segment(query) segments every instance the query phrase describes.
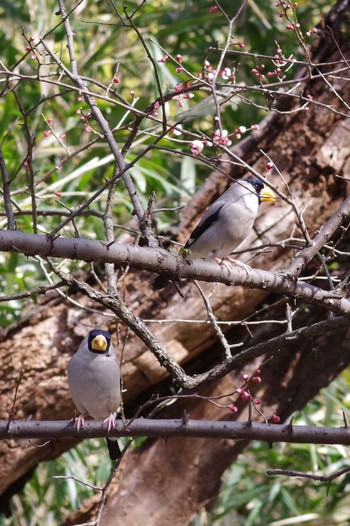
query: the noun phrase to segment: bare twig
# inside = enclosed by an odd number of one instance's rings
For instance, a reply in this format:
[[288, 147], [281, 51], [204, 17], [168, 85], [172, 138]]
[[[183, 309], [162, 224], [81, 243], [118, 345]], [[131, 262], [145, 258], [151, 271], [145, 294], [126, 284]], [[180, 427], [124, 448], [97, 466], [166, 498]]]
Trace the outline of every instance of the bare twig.
[[211, 324], [214, 329], [217, 336], [222, 345], [224, 350], [224, 354], [225, 358], [231, 358], [231, 353], [230, 346], [227, 341], [225, 336], [217, 322], [209, 300], [205, 294], [202, 288], [195, 279], [194, 283], [202, 298], [206, 309], [209, 320]]
[[8, 427], [10, 424], [14, 419], [16, 404], [18, 394], [18, 390], [22, 380], [23, 379], [24, 369], [20, 369], [19, 377], [16, 383], [14, 395], [12, 404], [11, 409], [8, 410], [9, 418], [7, 423]]
[[299, 276], [306, 267], [308, 263], [312, 260], [319, 251], [329, 240], [339, 226], [350, 217], [350, 196], [348, 196], [329, 220], [320, 228], [318, 232], [311, 241], [310, 245], [302, 249], [292, 260], [286, 270], [290, 275]]
[[[339, 470], [334, 473], [327, 476], [323, 475], [319, 475], [291, 470], [275, 469], [265, 471], [269, 475], [282, 475], [290, 477], [295, 477], [306, 478], [322, 482], [331, 482], [337, 478], [341, 476], [350, 472], [350, 467], [346, 467]], [[295, 427], [293, 425], [293, 430]]]
[[4, 156], [3, 157], [2, 145], [0, 145], [0, 170], [2, 178], [3, 188], [3, 192], [4, 202], [7, 220], [7, 226], [8, 230], [16, 230], [16, 225], [11, 203], [10, 182], [9, 177], [6, 166]]
[[[106, 206], [104, 216], [104, 225], [107, 243], [111, 244], [115, 242], [114, 232], [113, 211], [114, 195], [116, 187], [116, 181], [109, 188]], [[108, 286], [108, 294], [115, 296], [117, 295], [117, 282], [115, 269], [113, 263], [105, 263], [105, 268]], [[117, 167], [115, 164], [114, 171], [114, 176], [116, 175]]]
[[144, 211], [136, 189], [131, 177], [126, 168], [125, 160], [119, 150], [108, 122], [97, 105], [95, 97], [86, 93], [86, 85], [78, 74], [74, 49], [73, 33], [69, 19], [66, 15], [65, 5], [63, 0], [59, 0], [60, 11], [61, 15], [64, 20], [64, 24], [67, 36], [67, 44], [71, 60], [72, 72], [67, 69], [59, 58], [48, 48], [42, 39], [41, 43], [49, 54], [57, 63], [64, 72], [82, 91], [84, 97], [91, 110], [94, 117], [99, 124], [107, 141], [119, 170], [122, 172], [122, 177], [130, 196], [134, 208], [134, 212], [139, 220], [141, 230], [145, 238], [149, 240], [149, 246], [157, 246], [157, 241], [152, 232], [150, 225], [143, 222], [144, 216]]

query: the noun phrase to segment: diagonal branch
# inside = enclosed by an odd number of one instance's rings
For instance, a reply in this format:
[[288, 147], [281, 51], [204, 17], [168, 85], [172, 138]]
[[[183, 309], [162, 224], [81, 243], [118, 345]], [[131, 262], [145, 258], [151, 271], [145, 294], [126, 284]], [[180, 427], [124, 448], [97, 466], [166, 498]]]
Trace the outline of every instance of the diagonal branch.
[[142, 319], [138, 317], [129, 310], [117, 295], [113, 297], [98, 292], [93, 289], [87, 284], [77, 280], [60, 272], [56, 271], [66, 283], [77, 288], [81, 293], [100, 304], [109, 309], [131, 329], [145, 344], [154, 355], [160, 364], [167, 370], [175, 384], [179, 386], [184, 386], [189, 378], [173, 357], [166, 352], [157, 338], [152, 333]]
[[300, 251], [292, 260], [287, 269], [287, 271], [290, 275], [299, 276], [309, 263], [316, 255], [322, 247], [326, 244], [337, 229], [342, 223], [349, 219], [350, 215], [350, 196], [348, 196], [335, 213], [319, 230], [318, 232], [310, 242], [310, 244]]
[[210, 383], [224, 377], [229, 373], [240, 368], [247, 363], [263, 355], [267, 358], [285, 350], [292, 342], [295, 346], [300, 342], [304, 342], [306, 338], [311, 340], [321, 334], [324, 334], [330, 331], [338, 332], [349, 327], [349, 320], [340, 316], [328, 320], [316, 323], [315, 324], [291, 331], [257, 344], [234, 355], [205, 373], [199, 374], [186, 382], [186, 388], [193, 389]]
[[[86, 102], [89, 106], [93, 116], [100, 126], [120, 171], [125, 170], [126, 164], [124, 158], [119, 150], [110, 126], [97, 104], [94, 96], [87, 93], [87, 87], [78, 73], [76, 57], [75, 57], [73, 33], [69, 19], [66, 14], [65, 6], [63, 0], [59, 0], [60, 13], [64, 21], [64, 25], [67, 36], [67, 44], [71, 60], [72, 72], [64, 66], [63, 62], [48, 48], [43, 40], [40, 41], [44, 48], [76, 86], [83, 90], [83, 95]], [[138, 196], [136, 188], [128, 171], [125, 171], [122, 176], [134, 207], [134, 212], [138, 219], [143, 236], [149, 240], [150, 246], [157, 246], [157, 241], [152, 232], [151, 225], [144, 221], [144, 209]]]

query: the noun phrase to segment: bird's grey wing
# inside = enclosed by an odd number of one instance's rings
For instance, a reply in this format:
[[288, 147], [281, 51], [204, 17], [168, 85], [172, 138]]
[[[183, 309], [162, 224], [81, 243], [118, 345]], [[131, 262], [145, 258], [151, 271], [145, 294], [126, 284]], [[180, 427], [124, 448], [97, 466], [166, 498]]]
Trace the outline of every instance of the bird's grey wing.
[[221, 201], [222, 202], [217, 201], [209, 208], [207, 212], [199, 223], [192, 232], [190, 237], [186, 243], [184, 248], [190, 248], [193, 243], [218, 220], [221, 210], [226, 203]]
[[83, 373], [83, 369], [84, 363], [80, 356], [76, 353], [71, 359], [68, 365], [67, 373], [68, 379], [69, 390], [73, 401], [78, 410], [82, 414], [87, 414], [88, 411], [84, 402], [84, 391], [82, 394], [81, 383], [81, 376]]

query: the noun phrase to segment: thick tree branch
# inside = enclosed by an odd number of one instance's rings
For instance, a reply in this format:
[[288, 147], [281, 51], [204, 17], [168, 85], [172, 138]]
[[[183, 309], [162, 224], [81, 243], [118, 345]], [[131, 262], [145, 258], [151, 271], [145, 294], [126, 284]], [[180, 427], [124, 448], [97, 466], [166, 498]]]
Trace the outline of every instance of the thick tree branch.
[[143, 436], [164, 438], [179, 437], [226, 438], [230, 439], [259, 440], [270, 442], [308, 443], [323, 444], [337, 444], [350, 445], [350, 427], [336, 427], [296, 426], [289, 424], [283, 425], [248, 422], [234, 422], [229, 420], [215, 421], [211, 420], [165, 419], [148, 419], [140, 418], [132, 421], [117, 422], [115, 428], [108, 433], [107, 428], [102, 421], [85, 421], [84, 428], [79, 431], [75, 428], [73, 421], [19, 421], [9, 422], [5, 420], [0, 421], [0, 439], [66, 438], [88, 438], [112, 436], [121, 437]]
[[286, 274], [269, 272], [264, 270], [252, 269], [248, 272], [238, 267], [229, 268], [209, 261], [201, 260], [192, 261], [177, 257], [162, 249], [153, 249], [126, 244], [114, 243], [110, 245], [103, 241], [95, 241], [84, 239], [67, 239], [59, 238], [53, 239], [48, 236], [28, 234], [18, 231], [0, 231], [0, 251], [11, 251], [20, 252], [27, 256], [55, 257], [82, 260], [88, 262], [108, 262], [123, 266], [128, 265], [133, 268], [146, 270], [154, 272], [164, 272], [177, 279], [183, 278], [194, 279], [210, 282], [219, 282], [228, 285], [242, 285], [280, 293], [328, 309], [337, 314], [350, 318], [350, 302], [339, 294], [334, 292], [330, 292], [301, 281], [296, 282]]

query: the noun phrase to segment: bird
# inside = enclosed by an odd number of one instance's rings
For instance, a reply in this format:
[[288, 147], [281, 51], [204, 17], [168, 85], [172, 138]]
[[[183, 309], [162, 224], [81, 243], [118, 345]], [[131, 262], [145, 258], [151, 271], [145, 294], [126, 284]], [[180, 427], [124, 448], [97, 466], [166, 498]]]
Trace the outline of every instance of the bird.
[[258, 179], [252, 177], [245, 180], [236, 182], [231, 186], [213, 203], [209, 207], [200, 221], [191, 234], [184, 247], [189, 253], [191, 259], [213, 258], [218, 261], [226, 258], [239, 265], [241, 263], [228, 257], [246, 238], [253, 226], [261, 202], [275, 201], [276, 197], [273, 191]]
[[[210, 205], [200, 221], [191, 234], [184, 246], [185, 252], [187, 251], [190, 259], [213, 259], [220, 263], [226, 261], [240, 266], [247, 270], [250, 268], [246, 265], [232, 258], [230, 254], [245, 240], [253, 226], [261, 202], [276, 201], [276, 195], [269, 187], [264, 185], [258, 178], [251, 177], [245, 180], [237, 181], [224, 192], [215, 202]], [[166, 274], [160, 274], [155, 279], [152, 286], [154, 290], [159, 290], [165, 287], [170, 281]], [[181, 252], [184, 257], [183, 248]], [[174, 285], [178, 283], [173, 280]]]
[[[84, 417], [89, 416], [96, 420], [103, 420], [109, 432], [115, 425], [115, 414], [121, 402], [121, 390], [120, 385], [121, 373], [114, 346], [111, 340], [111, 334], [107, 331], [95, 329], [90, 331], [81, 343], [78, 349], [69, 361], [67, 371], [69, 391], [72, 399], [80, 414], [75, 420], [75, 425], [78, 430], [84, 426]], [[110, 458], [116, 461], [121, 455], [117, 439], [107, 437], [107, 442]]]

